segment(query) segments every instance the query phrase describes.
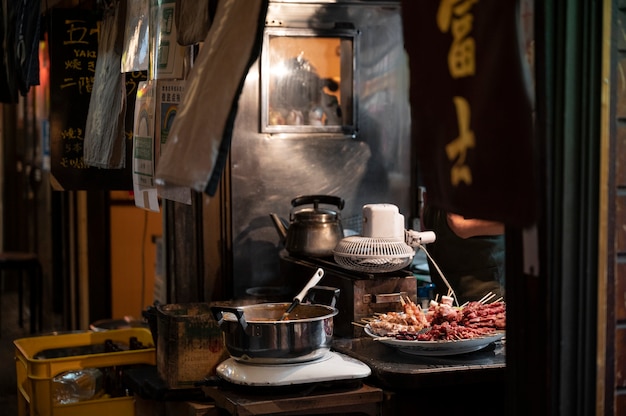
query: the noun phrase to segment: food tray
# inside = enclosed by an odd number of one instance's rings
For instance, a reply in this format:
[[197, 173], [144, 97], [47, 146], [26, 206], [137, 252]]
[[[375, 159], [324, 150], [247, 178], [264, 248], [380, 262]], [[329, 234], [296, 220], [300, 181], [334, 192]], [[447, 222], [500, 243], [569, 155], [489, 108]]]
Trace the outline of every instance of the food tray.
[[[102, 398], [69, 404], [55, 404], [52, 395], [52, 379], [63, 372], [88, 368], [99, 368], [140, 364], [155, 365], [156, 355], [151, 332], [144, 328], [134, 328], [96, 332], [89, 331], [57, 335], [47, 335], [14, 340], [19, 416], [82, 416], [86, 415], [95, 416], [105, 415], [128, 416], [134, 415], [133, 397]], [[90, 346], [103, 345], [107, 339], [119, 345], [127, 345], [133, 336], [147, 348], [110, 352], [82, 353]], [[64, 350], [78, 352], [78, 355], [55, 356], [54, 351]], [[53, 358], [38, 358], [43, 351], [48, 351]]]
[[365, 333], [376, 340], [388, 346], [395, 348], [404, 353], [423, 356], [446, 356], [464, 354], [480, 350], [486, 347], [490, 344], [500, 340], [504, 337], [506, 331], [497, 331], [493, 333], [479, 337], [467, 339], [429, 341], [409, 340], [399, 340], [393, 337], [383, 337], [379, 336], [372, 331], [369, 326], [366, 326]]

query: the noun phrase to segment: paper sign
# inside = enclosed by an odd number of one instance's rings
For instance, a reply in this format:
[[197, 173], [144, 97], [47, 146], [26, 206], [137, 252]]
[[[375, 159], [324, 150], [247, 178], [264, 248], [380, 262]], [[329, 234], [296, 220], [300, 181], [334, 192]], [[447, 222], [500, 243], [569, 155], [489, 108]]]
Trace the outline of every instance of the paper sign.
[[[156, 130], [157, 166], [160, 155], [167, 147], [167, 139], [179, 106], [181, 102], [185, 87], [185, 81], [181, 80], [158, 80], [157, 106], [156, 107], [158, 124]], [[162, 184], [157, 183], [158, 195], [162, 198], [191, 205], [191, 189], [186, 187]]]
[[142, 208], [152, 211], [159, 212], [158, 197], [157, 189], [154, 182], [155, 160], [154, 132], [155, 128], [155, 96], [154, 92], [156, 84], [152, 81], [139, 82], [135, 107], [135, 112], [133, 136], [133, 187], [136, 206]]

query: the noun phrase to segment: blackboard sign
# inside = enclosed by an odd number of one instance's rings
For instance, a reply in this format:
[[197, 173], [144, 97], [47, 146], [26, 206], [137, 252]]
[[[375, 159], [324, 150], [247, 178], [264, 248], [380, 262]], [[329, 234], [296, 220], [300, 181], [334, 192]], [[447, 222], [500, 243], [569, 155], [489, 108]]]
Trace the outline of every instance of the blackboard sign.
[[98, 39], [101, 17], [97, 12], [78, 9], [52, 9], [50, 17], [50, 34], [49, 38], [50, 62], [50, 127], [51, 181], [54, 190], [132, 190], [132, 120], [137, 82], [146, 79], [146, 72], [126, 74], [127, 97], [126, 120], [126, 160], [124, 169], [103, 169], [87, 166], [83, 159], [83, 149], [85, 129], [95, 73], [98, 45]]

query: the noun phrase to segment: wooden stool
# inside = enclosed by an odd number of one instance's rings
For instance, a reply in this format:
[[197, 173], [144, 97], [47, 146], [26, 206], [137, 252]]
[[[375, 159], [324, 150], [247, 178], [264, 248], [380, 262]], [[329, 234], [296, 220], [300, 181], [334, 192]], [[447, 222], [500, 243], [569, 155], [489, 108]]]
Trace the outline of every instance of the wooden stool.
[[20, 274], [18, 282], [19, 306], [19, 326], [23, 329], [23, 301], [24, 293], [23, 273], [26, 272], [29, 278], [30, 306], [30, 330], [31, 334], [41, 330], [42, 324], [42, 297], [43, 275], [42, 268], [37, 254], [26, 252], [2, 252], [0, 255], [0, 278], [4, 277], [4, 271], [11, 270], [19, 271]]

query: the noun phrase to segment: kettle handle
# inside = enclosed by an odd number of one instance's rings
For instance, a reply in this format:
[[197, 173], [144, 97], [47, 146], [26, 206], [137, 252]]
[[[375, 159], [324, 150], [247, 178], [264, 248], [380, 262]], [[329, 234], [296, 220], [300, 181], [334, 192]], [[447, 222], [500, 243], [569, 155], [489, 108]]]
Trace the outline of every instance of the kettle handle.
[[301, 205], [310, 204], [314, 204], [315, 208], [317, 209], [318, 204], [322, 203], [337, 206], [341, 211], [344, 207], [345, 201], [341, 198], [336, 196], [328, 195], [303, 195], [295, 198], [291, 201], [292, 207], [296, 207]]

